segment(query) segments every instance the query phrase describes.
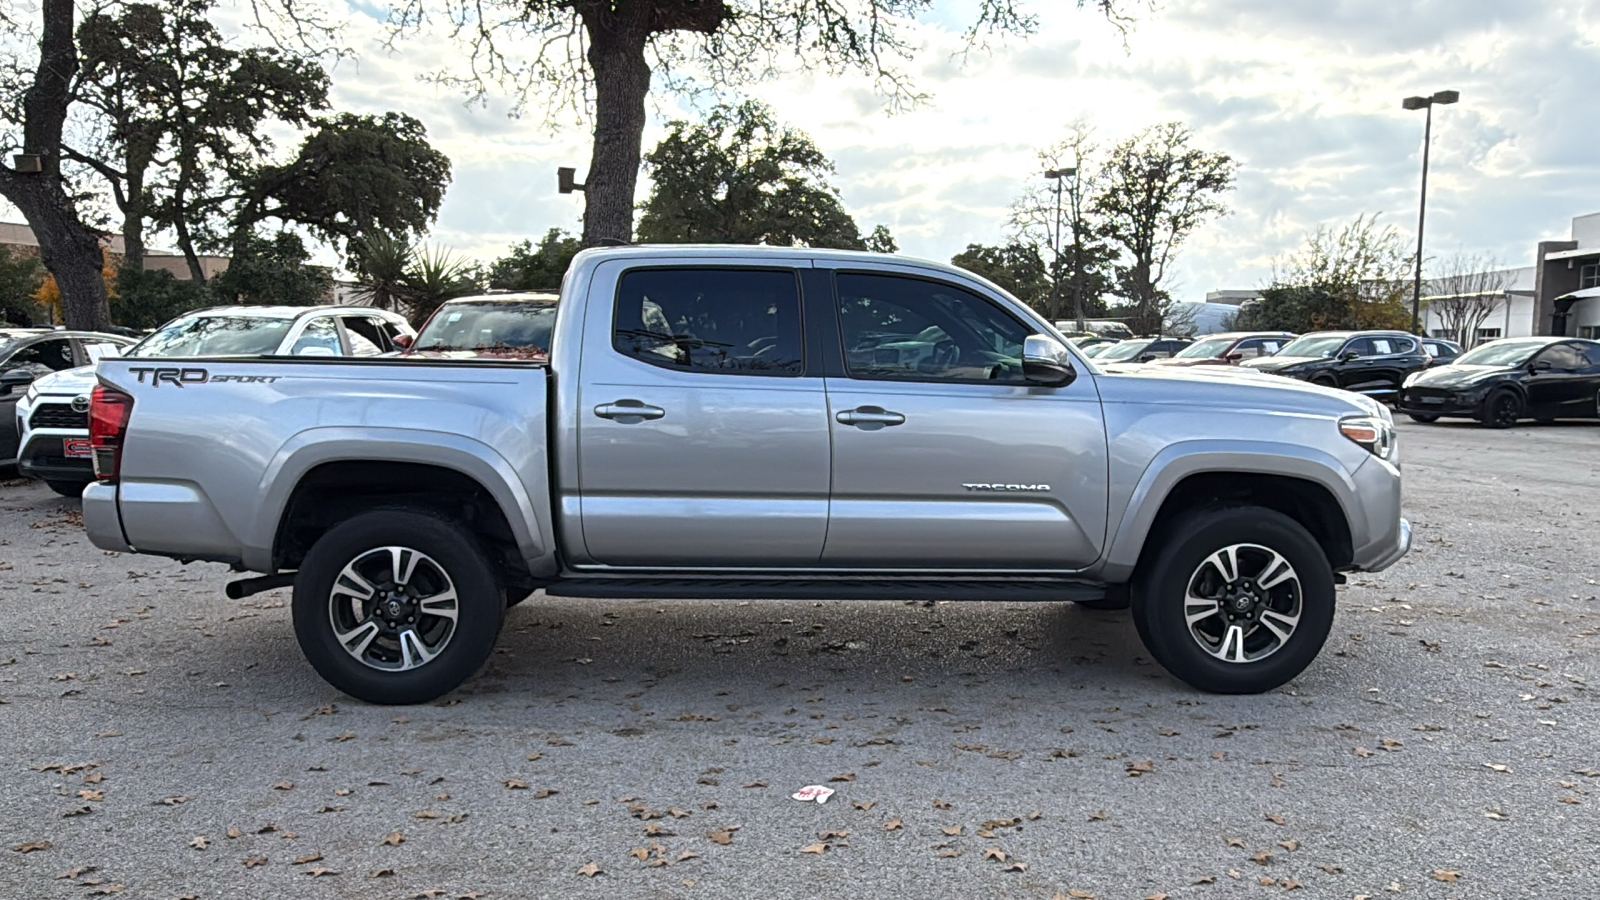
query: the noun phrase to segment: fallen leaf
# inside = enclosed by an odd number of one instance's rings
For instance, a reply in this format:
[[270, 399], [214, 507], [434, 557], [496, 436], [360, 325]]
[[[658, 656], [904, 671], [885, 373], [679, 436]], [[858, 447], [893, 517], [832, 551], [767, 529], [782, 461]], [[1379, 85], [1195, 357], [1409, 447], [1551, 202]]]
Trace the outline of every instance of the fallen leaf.
[[1245, 844], [1243, 840], [1229, 836], [1225, 841], [1226, 846], [1241, 849], [1245, 848]]
[[542, 789], [531, 794], [536, 799], [544, 799], [556, 795], [559, 791], [552, 789]]
[[331, 739], [332, 742], [345, 742], [354, 739], [357, 735], [351, 732], [344, 732]]
[[1145, 760], [1143, 761], [1128, 761], [1126, 768], [1126, 774], [1130, 777], [1136, 777], [1154, 772], [1154, 765], [1152, 760]]
[[717, 830], [706, 833], [706, 837], [713, 842], [722, 845], [726, 845], [731, 844], [732, 836], [732, 832], [728, 830]]
[[964, 826], [957, 824], [959, 825], [950, 826], [941, 828], [942, 833], [948, 836], [957, 836], [961, 835]]
[[758, 780], [746, 783], [742, 786], [745, 788], [761, 788], [768, 787], [768, 782], [764, 780]]
[[818, 832], [819, 839], [823, 841], [828, 841], [838, 839], [846, 839], [850, 834], [849, 830], [824, 830]]
[[674, 807], [667, 810], [668, 814], [674, 818], [682, 818], [691, 816], [693, 812], [680, 808]]
[[92, 866], [82, 866], [73, 868], [58, 874], [56, 879], [76, 879], [85, 874], [95, 871], [98, 867]]
[[235, 839], [242, 837], [243, 833], [241, 830], [235, 827], [231, 827], [226, 831], [226, 836], [230, 839]]
[[830, 782], [852, 782], [856, 781], [856, 777], [855, 773], [843, 773], [834, 776], [827, 780]]
[[799, 853], [807, 853], [819, 855], [823, 854], [829, 847], [828, 843], [817, 842], [805, 846], [800, 849]]
[[206, 849], [211, 843], [210, 839], [203, 836], [196, 836], [189, 841], [188, 846], [195, 849], [202, 850]]
[[293, 783], [289, 781], [281, 781], [272, 786], [274, 790], [287, 791], [293, 789]]
[[269, 862], [266, 856], [249, 856], [242, 860], [243, 866], [248, 869], [261, 866]]
[[13, 847], [13, 851], [24, 854], [47, 850], [53, 846], [51, 842], [47, 840], [41, 840], [22, 843]]
[[951, 808], [951, 804], [945, 801], [938, 799], [934, 799], [932, 802], [932, 806], [936, 809], [947, 810]]
[[1028, 867], [1028, 863], [1021, 861], [1013, 860], [1003, 867], [1003, 871], [1025, 872]]
[[314, 852], [295, 858], [294, 865], [302, 865], [323, 860], [323, 855], [319, 852]]
[[1274, 856], [1272, 852], [1265, 850], [1261, 850], [1251, 856], [1252, 861], [1264, 866], [1270, 863]]
[[1430, 873], [1430, 877], [1437, 881], [1450, 883], [1457, 882], [1460, 877], [1460, 871], [1436, 869]]
[[380, 845], [397, 846], [404, 842], [406, 839], [402, 832], [398, 831], [393, 831], [380, 841]]
[[858, 801], [852, 801], [853, 808], [863, 811], [869, 811], [875, 805], [875, 801]]
[[602, 871], [595, 862], [590, 861], [577, 870], [577, 874], [592, 878], [598, 875]]
[[893, 818], [884, 822], [883, 826], [884, 830], [896, 830], [901, 828], [903, 824], [901, 818]]
[[528, 788], [530, 783], [525, 780], [516, 778], [502, 779], [503, 785], [508, 789], [515, 790]]
[[630, 850], [628, 855], [632, 856], [641, 861], [646, 860], [649, 856], [650, 852], [648, 848], [641, 847]]
[[76, 792], [77, 797], [87, 801], [96, 802], [104, 800], [104, 789], [81, 789]]
[[983, 857], [986, 861], [991, 859], [1003, 862], [1007, 860], [1008, 856], [1000, 847], [988, 847], [983, 852]]
[[1502, 764], [1483, 763], [1484, 767], [1488, 768], [1493, 771], [1499, 773], [1510, 773], [1511, 771], [1509, 766]]
[[185, 795], [178, 795], [163, 798], [159, 801], [161, 805], [169, 806], [175, 806], [180, 805], [187, 801], [189, 797]]
[[1364, 747], [1355, 747], [1352, 752], [1356, 756], [1362, 758], [1368, 758], [1372, 756], [1372, 751]]
[[700, 857], [700, 854], [691, 850], [684, 850], [677, 856], [676, 861], [681, 862], [691, 859]]
[[1287, 822], [1284, 817], [1278, 814], [1274, 814], [1268, 813], [1265, 817], [1266, 820], [1278, 825], [1283, 825]]
[[126, 889], [124, 884], [117, 883], [115, 884], [107, 884], [99, 886], [88, 892], [92, 895], [107, 895], [119, 893]]
[[653, 821], [646, 824], [644, 832], [648, 836], [675, 836], [675, 832], [671, 831], [665, 824]]
[[1289, 840], [1277, 841], [1277, 846], [1292, 852], [1298, 850], [1300, 845], [1297, 840]]
[[305, 870], [305, 874], [315, 877], [323, 877], [340, 875], [339, 871], [323, 867], [314, 867], [308, 870]]
[[1342, 867], [1333, 865], [1319, 865], [1318, 868], [1328, 875], [1336, 875], [1342, 873]]
[[395, 876], [395, 870], [388, 868], [383, 868], [369, 872], [367, 877], [372, 879], [390, 877]]

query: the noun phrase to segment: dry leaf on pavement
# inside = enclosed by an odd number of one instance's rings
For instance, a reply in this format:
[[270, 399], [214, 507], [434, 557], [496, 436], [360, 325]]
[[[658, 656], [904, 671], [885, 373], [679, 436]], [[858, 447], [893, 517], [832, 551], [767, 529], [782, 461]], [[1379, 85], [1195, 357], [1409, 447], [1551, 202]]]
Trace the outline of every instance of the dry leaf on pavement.
[[398, 831], [393, 831], [380, 841], [380, 845], [397, 846], [404, 842], [406, 839], [402, 832]]
[[586, 864], [577, 870], [577, 874], [592, 878], [598, 875], [602, 871], [595, 862], [591, 861]]
[[829, 847], [828, 843], [816, 842], [801, 848], [799, 852], [820, 855], [824, 853]]
[[1460, 877], [1460, 872], [1451, 870], [1435, 869], [1430, 873], [1430, 877], [1437, 881], [1444, 882], [1457, 882]]

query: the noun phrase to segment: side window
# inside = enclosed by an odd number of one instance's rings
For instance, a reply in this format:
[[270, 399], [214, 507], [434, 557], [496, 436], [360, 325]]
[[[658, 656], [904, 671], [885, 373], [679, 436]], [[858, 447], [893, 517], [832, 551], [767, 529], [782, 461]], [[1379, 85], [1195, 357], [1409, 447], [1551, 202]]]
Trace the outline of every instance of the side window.
[[1024, 383], [1021, 362], [1022, 346], [1031, 329], [992, 303], [968, 291], [947, 284], [893, 275], [841, 273], [837, 280], [842, 335], [848, 373], [853, 378], [893, 380]]
[[328, 355], [343, 356], [343, 352], [335, 319], [330, 316], [320, 316], [309, 321], [301, 335], [290, 350], [290, 355]]
[[1415, 340], [1408, 338], [1400, 337], [1391, 340], [1395, 348], [1392, 352], [1397, 353], [1417, 353], [1419, 348]]
[[665, 368], [720, 372], [725, 374], [794, 376], [802, 373], [800, 304], [796, 273], [786, 270], [670, 268], [626, 271], [619, 284], [612, 345], [619, 353]]
[[1384, 355], [1390, 355], [1398, 352], [1396, 345], [1398, 342], [1390, 338], [1370, 338], [1371, 351], [1371, 355], [1383, 356]]
[[1543, 361], [1548, 361], [1553, 369], [1560, 370], [1569, 370], [1583, 368], [1588, 364], [1585, 358], [1572, 344], [1558, 344], [1548, 348], [1539, 355], [1538, 360]]
[[1588, 344], [1585, 349], [1588, 364], [1592, 366], [1600, 366], [1600, 344]]
[[366, 316], [348, 316], [341, 319], [346, 331], [346, 336], [350, 343], [352, 355], [358, 357], [375, 356], [393, 349], [386, 333], [382, 330], [380, 321]]
[[1250, 339], [1238, 343], [1228, 352], [1233, 353], [1239, 353], [1243, 359], [1257, 358], [1268, 354], [1264, 349], [1264, 341], [1257, 339]]
[[40, 341], [16, 352], [5, 365], [5, 369], [25, 368], [43, 373], [45, 371], [60, 371], [74, 367], [70, 339], [60, 338]]
[[1374, 355], [1373, 344], [1373, 340], [1366, 338], [1360, 338], [1349, 341], [1341, 350], [1338, 355], [1342, 356], [1347, 353], [1355, 353], [1359, 357], [1366, 357]]
[[1425, 342], [1422, 346], [1425, 353], [1432, 358], [1438, 358], [1441, 354], [1443, 348], [1439, 345]]

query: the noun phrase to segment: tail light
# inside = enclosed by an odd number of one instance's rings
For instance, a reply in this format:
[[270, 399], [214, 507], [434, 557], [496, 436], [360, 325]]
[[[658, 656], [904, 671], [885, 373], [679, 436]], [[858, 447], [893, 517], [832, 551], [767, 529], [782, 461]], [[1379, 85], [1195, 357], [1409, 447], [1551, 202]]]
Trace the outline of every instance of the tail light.
[[125, 392], [105, 386], [97, 386], [92, 390], [89, 417], [89, 429], [94, 473], [97, 480], [103, 483], [117, 483], [123, 440], [133, 406], [133, 398]]

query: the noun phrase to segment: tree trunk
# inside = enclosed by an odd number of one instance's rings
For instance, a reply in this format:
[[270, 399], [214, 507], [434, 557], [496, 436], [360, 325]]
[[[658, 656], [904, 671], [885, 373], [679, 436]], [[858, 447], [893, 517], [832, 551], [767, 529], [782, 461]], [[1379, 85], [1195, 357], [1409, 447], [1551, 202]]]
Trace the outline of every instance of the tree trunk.
[[175, 233], [178, 244], [184, 255], [190, 274], [191, 279], [197, 284], [205, 284], [206, 278], [203, 267], [200, 263], [193, 239], [188, 227], [186, 219], [180, 214], [173, 223]]
[[652, 76], [645, 54], [646, 34], [642, 31], [606, 30], [606, 24], [596, 22], [587, 23], [591, 41], [588, 56], [595, 83], [596, 119], [591, 161], [585, 181], [585, 208], [582, 244], [586, 247], [596, 246], [606, 239], [633, 240], [634, 198], [642, 160], [642, 135], [646, 122], [645, 104]]
[[145, 246], [143, 234], [144, 222], [146, 216], [143, 189], [144, 171], [130, 160], [127, 175], [127, 195], [124, 201], [122, 234], [124, 239], [124, 252], [123, 265], [140, 272], [144, 269]]
[[42, 24], [39, 65], [23, 100], [23, 152], [41, 156], [44, 171], [37, 173], [18, 173], [0, 167], [0, 194], [20, 209], [39, 243], [41, 260], [60, 288], [63, 317], [68, 328], [102, 330], [111, 324], [102, 274], [103, 259], [98, 236], [81, 222], [60, 173], [62, 131], [71, 101], [70, 86], [79, 64], [74, 32], [74, 5], [72, 0], [44, 0], [41, 10]]

